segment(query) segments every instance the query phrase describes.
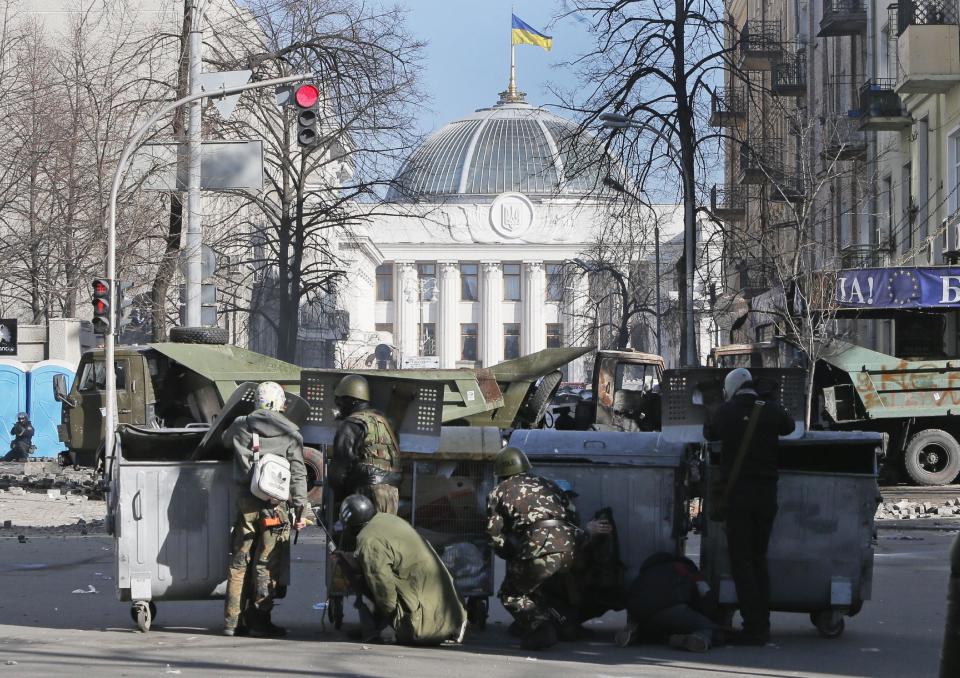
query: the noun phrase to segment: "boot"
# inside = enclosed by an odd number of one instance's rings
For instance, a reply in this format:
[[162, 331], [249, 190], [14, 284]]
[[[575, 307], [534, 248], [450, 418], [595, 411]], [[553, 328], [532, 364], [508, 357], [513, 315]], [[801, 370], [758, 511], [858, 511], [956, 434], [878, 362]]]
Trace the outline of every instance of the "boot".
[[710, 642], [702, 636], [697, 634], [676, 634], [670, 636], [668, 642], [670, 647], [678, 649], [683, 649], [692, 652], [705, 652], [710, 649]]
[[552, 622], [547, 621], [536, 627], [521, 639], [521, 648], [528, 650], [543, 650], [555, 646], [558, 640], [556, 630]]
[[638, 641], [640, 634], [640, 629], [639, 624], [632, 622], [628, 622], [627, 626], [616, 633], [615, 644], [619, 647], [623, 647], [624, 648], [636, 643]]
[[275, 638], [285, 636], [287, 632], [286, 628], [273, 624], [271, 620], [271, 616], [270, 612], [257, 611], [253, 615], [249, 610], [247, 614], [248, 630], [249, 635], [253, 637], [266, 638]]

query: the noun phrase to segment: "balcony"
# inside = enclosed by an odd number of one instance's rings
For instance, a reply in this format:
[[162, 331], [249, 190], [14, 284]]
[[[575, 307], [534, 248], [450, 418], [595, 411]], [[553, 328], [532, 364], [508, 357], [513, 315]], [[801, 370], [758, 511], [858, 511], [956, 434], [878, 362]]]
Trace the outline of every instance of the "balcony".
[[867, 81], [860, 89], [859, 95], [860, 107], [859, 128], [865, 131], [896, 131], [908, 127], [912, 124], [912, 119], [905, 111], [900, 97], [895, 90], [895, 81], [891, 79], [876, 79]]
[[875, 245], [865, 245], [860, 244], [846, 246], [840, 250], [840, 264], [842, 269], [857, 269], [881, 267], [885, 265], [888, 253], [888, 248], [885, 244]]
[[782, 59], [772, 65], [772, 78], [771, 91], [773, 95], [795, 97], [806, 95], [806, 56], [801, 53], [793, 54], [785, 53]]
[[900, 94], [919, 94], [941, 93], [960, 83], [960, 17], [958, 13], [956, 0], [901, 0], [897, 5], [897, 22], [899, 34], [897, 46], [900, 69], [896, 90]]
[[771, 202], [789, 203], [794, 205], [802, 203], [806, 198], [806, 194], [805, 183], [802, 176], [790, 174], [782, 174], [773, 177], [769, 189], [768, 197]]
[[726, 221], [742, 220], [746, 214], [746, 191], [743, 187], [730, 185], [717, 187], [716, 185], [711, 188], [711, 210], [715, 218]]
[[750, 257], [740, 261], [736, 266], [739, 291], [745, 299], [749, 299], [765, 292], [775, 285], [778, 278], [775, 268], [771, 262], [754, 257]]
[[828, 117], [824, 126], [821, 156], [828, 163], [835, 161], [861, 160], [866, 158], [867, 141], [865, 132], [861, 130], [858, 122], [860, 111], [850, 111]]
[[739, 184], [744, 185], [761, 184], [765, 182], [770, 175], [774, 174], [777, 164], [775, 160], [778, 156], [778, 145], [771, 141], [759, 141], [755, 142], [741, 142], [739, 158]]
[[780, 21], [770, 21], [748, 20], [744, 24], [740, 32], [740, 67], [746, 71], [764, 71], [769, 70], [774, 62], [780, 59], [782, 52], [782, 46], [780, 42]]
[[710, 125], [717, 128], [734, 127], [746, 120], [746, 97], [742, 88], [717, 89], [711, 96], [711, 108]]
[[820, 22], [820, 29], [816, 37], [827, 37], [856, 36], [865, 32], [867, 24], [867, 17], [865, 4], [863, 0], [825, 0], [823, 15]]

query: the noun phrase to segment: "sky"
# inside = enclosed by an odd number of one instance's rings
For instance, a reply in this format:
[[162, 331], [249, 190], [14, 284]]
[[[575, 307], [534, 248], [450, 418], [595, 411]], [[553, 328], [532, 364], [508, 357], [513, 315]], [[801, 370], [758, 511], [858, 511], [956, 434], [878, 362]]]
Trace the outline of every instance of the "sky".
[[516, 76], [518, 89], [527, 93], [527, 100], [536, 106], [557, 103], [546, 87], [552, 83], [563, 89], [576, 86], [576, 76], [571, 70], [558, 67], [559, 63], [571, 60], [591, 47], [590, 37], [582, 24], [569, 18], [554, 22], [554, 17], [563, 10], [563, 0], [402, 0], [398, 2], [409, 9], [408, 28], [419, 38], [428, 42], [424, 62], [424, 88], [432, 98], [421, 118], [421, 131], [430, 132], [455, 119], [496, 103], [499, 92], [505, 90], [509, 80], [511, 5], [518, 17], [537, 30], [553, 37], [553, 48], [549, 53], [536, 46], [520, 45], [516, 46]]

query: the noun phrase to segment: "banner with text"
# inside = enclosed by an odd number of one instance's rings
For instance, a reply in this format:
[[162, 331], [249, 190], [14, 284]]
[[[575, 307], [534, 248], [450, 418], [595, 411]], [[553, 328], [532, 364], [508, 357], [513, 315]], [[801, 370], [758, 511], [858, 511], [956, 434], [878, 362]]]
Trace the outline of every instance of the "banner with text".
[[840, 270], [837, 274], [834, 301], [842, 308], [884, 309], [893, 308], [960, 308], [960, 267], [893, 267]]

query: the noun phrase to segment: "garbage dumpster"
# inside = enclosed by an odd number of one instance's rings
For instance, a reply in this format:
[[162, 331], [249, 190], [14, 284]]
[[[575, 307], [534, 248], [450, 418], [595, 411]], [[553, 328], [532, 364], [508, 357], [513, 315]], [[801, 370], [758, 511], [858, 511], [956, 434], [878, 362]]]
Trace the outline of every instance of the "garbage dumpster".
[[[233, 476], [233, 452], [220, 444], [222, 434], [236, 417], [252, 412], [256, 383], [239, 384], [211, 426], [197, 424], [187, 428], [154, 428], [120, 425], [116, 453], [107, 457], [106, 479], [108, 484], [108, 524], [115, 539], [116, 576], [118, 599], [131, 602], [131, 616], [141, 631], [148, 631], [157, 613], [155, 600], [206, 600], [224, 597], [225, 592], [236, 486]], [[309, 410], [304, 400], [288, 392], [285, 415], [299, 425]], [[279, 582], [285, 586], [289, 583], [289, 553], [285, 554]]]
[[685, 444], [666, 440], [659, 432], [615, 432], [535, 430], [514, 431], [509, 443], [525, 452], [534, 466], [534, 473], [547, 478], [568, 480], [578, 494], [576, 506], [583, 521], [605, 506], [612, 508], [619, 533], [625, 583], [632, 582], [645, 558], [658, 551], [683, 555], [688, 523], [685, 486], [690, 450]]
[[[401, 452], [404, 472], [400, 492], [400, 516], [408, 520], [434, 548], [451, 573], [458, 593], [464, 601], [470, 623], [480, 628], [485, 625], [488, 613], [488, 599], [494, 592], [494, 558], [486, 536], [486, 499], [494, 486], [493, 461], [502, 448], [502, 435], [497, 427], [442, 427], [436, 452]], [[328, 559], [326, 580], [329, 598], [328, 615], [335, 627], [340, 628], [343, 617], [343, 598], [353, 593], [333, 559]], [[326, 492], [328, 501], [325, 507], [326, 525], [335, 525], [337, 510], [330, 492]], [[342, 543], [342, 536], [335, 530], [334, 537], [342, 548], [350, 548], [349, 544]]]
[[[883, 452], [885, 441], [883, 434], [867, 432], [804, 431], [804, 372], [792, 369], [751, 369], [758, 391], [763, 398], [776, 399], [792, 415], [797, 425], [795, 432], [780, 441], [779, 507], [768, 551], [772, 611], [807, 612], [822, 635], [837, 638], [844, 630], [844, 615], [854, 616], [871, 594], [875, 531], [874, 516], [879, 497], [876, 461]], [[664, 434], [671, 438], [702, 439], [702, 426], [709, 408], [720, 398], [722, 381], [729, 369], [680, 369], [663, 373]], [[701, 519], [701, 567], [709, 583], [718, 591], [720, 603], [731, 614], [738, 604], [730, 570], [725, 533], [721, 523], [711, 520], [711, 496], [708, 492], [703, 501]], [[714, 443], [702, 445], [701, 473], [704, 487], [709, 487], [719, 468], [720, 445]]]

